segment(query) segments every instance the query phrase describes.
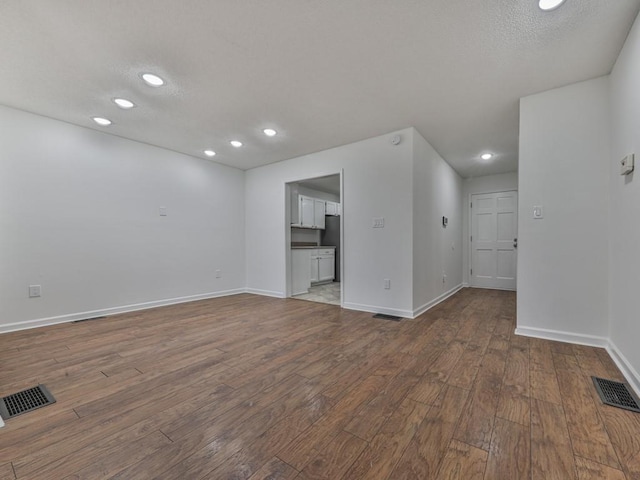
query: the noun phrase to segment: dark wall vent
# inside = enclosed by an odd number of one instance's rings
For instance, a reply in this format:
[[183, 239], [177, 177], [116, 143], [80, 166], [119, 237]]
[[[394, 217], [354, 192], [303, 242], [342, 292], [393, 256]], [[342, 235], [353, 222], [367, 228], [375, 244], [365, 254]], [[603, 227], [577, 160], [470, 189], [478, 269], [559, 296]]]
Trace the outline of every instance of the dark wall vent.
[[592, 377], [596, 389], [603, 403], [612, 406], [640, 413], [640, 402], [634, 392], [624, 383], [609, 380], [596, 377]]
[[43, 384], [5, 397], [0, 399], [0, 415], [5, 420], [56, 402], [55, 398], [51, 394]]
[[379, 313], [378, 313], [374, 315], [373, 314], [373, 318], [384, 319], [386, 320], [399, 321], [403, 318], [391, 315]]

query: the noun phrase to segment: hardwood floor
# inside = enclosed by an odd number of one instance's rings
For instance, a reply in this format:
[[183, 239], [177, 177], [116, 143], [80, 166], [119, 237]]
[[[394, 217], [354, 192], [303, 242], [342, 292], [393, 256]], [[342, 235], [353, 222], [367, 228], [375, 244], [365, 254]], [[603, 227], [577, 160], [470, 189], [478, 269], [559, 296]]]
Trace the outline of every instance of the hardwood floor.
[[591, 383], [590, 374], [622, 380], [622, 376], [604, 350], [515, 336], [515, 293], [466, 288], [417, 319], [398, 322], [374, 319], [368, 314], [298, 300], [239, 295], [86, 321], [0, 335], [0, 396], [44, 382], [58, 403], [8, 421], [0, 433], [0, 479], [328, 479], [332, 480], [383, 479], [547, 479], [640, 479], [640, 415], [602, 405]]

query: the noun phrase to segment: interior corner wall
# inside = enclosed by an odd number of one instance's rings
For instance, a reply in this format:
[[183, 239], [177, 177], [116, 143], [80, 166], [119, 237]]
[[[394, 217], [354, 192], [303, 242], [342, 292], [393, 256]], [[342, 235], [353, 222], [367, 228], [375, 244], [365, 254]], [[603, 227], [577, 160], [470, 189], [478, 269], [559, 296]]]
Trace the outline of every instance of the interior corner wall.
[[[240, 170], [7, 107], [0, 107], [0, 266], [0, 332], [152, 306], [243, 291], [245, 286], [244, 243], [244, 173]], [[28, 298], [28, 285], [42, 285], [42, 295], [38, 298]], [[159, 216], [160, 206], [166, 207], [167, 216]], [[220, 270], [222, 276], [216, 279], [215, 270]]]
[[506, 191], [518, 191], [518, 172], [511, 172], [509, 173], [470, 178], [463, 181], [463, 218], [462, 223], [463, 253], [462, 266], [463, 284], [469, 285], [470, 260], [470, 222], [469, 215], [471, 195], [476, 194], [501, 192]]
[[[413, 130], [413, 304], [414, 314], [419, 314], [461, 287], [462, 281], [462, 179], [418, 132]], [[444, 227], [442, 221], [443, 216], [448, 218], [448, 225]]]
[[[613, 69], [610, 79], [612, 141], [610, 170], [610, 254], [609, 291], [610, 337], [615, 357], [624, 364], [628, 379], [634, 381], [635, 390], [640, 392], [640, 350], [636, 344], [640, 334], [640, 310], [637, 304], [640, 264], [640, 88], [640, 20], [637, 19]], [[625, 155], [635, 153], [635, 172], [626, 176], [620, 176], [619, 162]]]
[[[609, 77], [603, 77], [523, 98], [520, 105], [519, 202], [518, 296], [517, 313], [518, 332], [584, 343], [602, 344], [608, 335], [608, 199], [610, 160], [609, 109]], [[533, 206], [542, 206], [544, 219], [532, 219]]]
[[[342, 277], [345, 295], [342, 303], [348, 308], [407, 316], [412, 310], [412, 129], [404, 130], [253, 169], [246, 171], [246, 258], [248, 291], [281, 297], [286, 295], [286, 257], [289, 253], [285, 236], [290, 223], [285, 217], [286, 190], [284, 184], [343, 172], [342, 220], [344, 225], [342, 250], [344, 269]], [[384, 217], [384, 228], [372, 228], [373, 217]], [[390, 138], [397, 133], [403, 138], [399, 145], [390, 144]], [[390, 279], [391, 289], [384, 289], [384, 279]]]

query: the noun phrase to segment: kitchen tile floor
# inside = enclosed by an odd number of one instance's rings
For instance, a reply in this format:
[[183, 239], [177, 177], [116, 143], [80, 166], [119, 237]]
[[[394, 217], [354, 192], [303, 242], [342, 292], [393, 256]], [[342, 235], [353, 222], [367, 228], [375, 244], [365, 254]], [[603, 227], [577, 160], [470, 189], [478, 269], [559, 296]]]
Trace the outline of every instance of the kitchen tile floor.
[[308, 293], [295, 296], [292, 298], [335, 305], [341, 305], [341, 299], [340, 282], [333, 282], [330, 283], [312, 286]]

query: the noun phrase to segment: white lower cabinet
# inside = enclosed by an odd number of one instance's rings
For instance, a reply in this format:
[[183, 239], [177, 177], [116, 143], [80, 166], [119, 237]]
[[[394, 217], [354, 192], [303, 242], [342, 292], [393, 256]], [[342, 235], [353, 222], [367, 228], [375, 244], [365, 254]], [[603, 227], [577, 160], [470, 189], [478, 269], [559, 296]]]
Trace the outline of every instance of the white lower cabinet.
[[310, 286], [309, 266], [310, 260], [310, 254], [311, 250], [307, 249], [292, 249], [291, 261], [292, 275], [292, 295], [296, 295], [308, 293]]
[[311, 285], [322, 282], [329, 282], [335, 280], [335, 250], [327, 248], [323, 249], [305, 248], [293, 248], [291, 251], [291, 273], [292, 295], [300, 295], [308, 292]]
[[333, 281], [335, 277], [335, 249], [325, 249], [311, 250], [310, 267], [310, 271], [311, 283]]
[[318, 260], [318, 282], [328, 281], [332, 281], [335, 277], [335, 255], [319, 255]]
[[317, 283], [319, 280], [319, 275], [318, 254], [318, 250], [310, 250], [311, 253], [310, 258], [310, 283]]

